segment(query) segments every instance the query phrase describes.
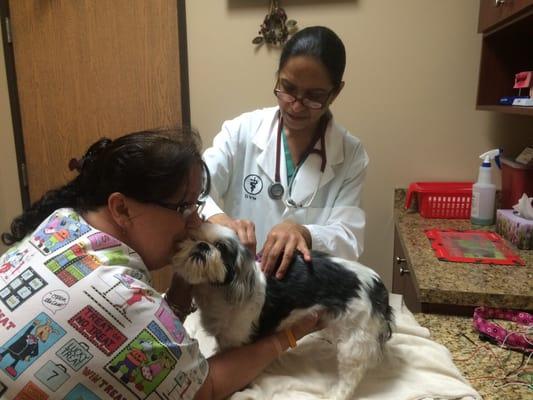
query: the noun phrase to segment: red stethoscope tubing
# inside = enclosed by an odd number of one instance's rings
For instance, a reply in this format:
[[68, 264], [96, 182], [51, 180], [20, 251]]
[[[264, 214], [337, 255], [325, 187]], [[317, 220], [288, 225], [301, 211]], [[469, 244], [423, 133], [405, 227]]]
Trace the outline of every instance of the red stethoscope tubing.
[[[311, 142], [310, 145], [304, 154], [303, 161], [310, 154], [315, 153], [320, 155], [321, 159], [321, 166], [320, 170], [323, 174], [327, 161], [325, 146], [325, 133], [328, 119], [324, 116], [325, 121], [321, 120], [319, 124], [320, 133], [318, 138]], [[281, 184], [280, 173], [280, 164], [281, 142], [281, 136], [283, 125], [283, 119], [280, 112], [278, 120], [277, 138], [276, 149], [276, 158], [275, 181], [276, 184]], [[319, 138], [321, 142], [321, 149], [314, 149], [315, 144]]]

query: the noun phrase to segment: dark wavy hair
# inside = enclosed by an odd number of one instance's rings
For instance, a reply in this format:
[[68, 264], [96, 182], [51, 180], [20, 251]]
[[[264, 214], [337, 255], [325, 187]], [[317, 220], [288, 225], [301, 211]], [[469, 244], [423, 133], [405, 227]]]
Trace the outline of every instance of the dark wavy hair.
[[337, 34], [327, 27], [319, 26], [312, 26], [299, 31], [292, 36], [286, 43], [283, 48], [279, 61], [278, 74], [280, 72], [291, 57], [300, 56], [308, 56], [313, 57], [322, 63], [328, 71], [330, 79], [336, 89], [340, 87], [345, 69], [346, 61], [346, 55], [345, 46]]
[[193, 165], [201, 165], [204, 175], [204, 182], [202, 196], [208, 194], [210, 187], [210, 177], [208, 169], [201, 157], [201, 138], [195, 130], [183, 128], [174, 128], [132, 133], [113, 140], [104, 138], [91, 145], [81, 160], [72, 160], [71, 164], [80, 172], [77, 176], [62, 187], [48, 191], [19, 216], [12, 221], [9, 233], [2, 233], [2, 241], [8, 246], [22, 239], [31, 232], [50, 214], [58, 208], [69, 207], [81, 212], [94, 210], [107, 204], [108, 197], [115, 192], [119, 192], [138, 201], [147, 203], [164, 201], [174, 195], [179, 188], [188, 186], [189, 171]]

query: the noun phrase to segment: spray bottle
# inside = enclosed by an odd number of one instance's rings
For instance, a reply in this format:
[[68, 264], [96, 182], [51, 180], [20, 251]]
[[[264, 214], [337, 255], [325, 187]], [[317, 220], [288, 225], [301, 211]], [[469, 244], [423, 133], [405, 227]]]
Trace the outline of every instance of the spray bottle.
[[500, 160], [501, 149], [493, 149], [479, 156], [483, 161], [479, 169], [478, 181], [473, 185], [472, 192], [471, 219], [472, 224], [479, 225], [490, 225], [494, 223], [496, 186], [492, 183], [491, 174], [491, 159], [495, 160], [498, 167], [501, 169]]

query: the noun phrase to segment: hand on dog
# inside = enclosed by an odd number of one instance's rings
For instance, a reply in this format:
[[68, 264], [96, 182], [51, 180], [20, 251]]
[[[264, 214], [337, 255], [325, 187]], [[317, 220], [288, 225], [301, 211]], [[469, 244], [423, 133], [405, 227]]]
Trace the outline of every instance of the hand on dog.
[[208, 220], [209, 222], [218, 224], [223, 225], [231, 229], [237, 233], [240, 242], [251, 252], [253, 257], [257, 256], [256, 255], [256, 250], [257, 244], [255, 232], [255, 225], [252, 221], [248, 220], [232, 219], [226, 214], [218, 214], [211, 216]]
[[296, 322], [292, 325], [291, 329], [297, 340], [311, 333], [325, 328], [325, 324], [322, 317], [326, 310], [322, 310], [313, 312], [302, 318]]
[[[261, 269], [267, 275], [275, 273], [277, 279], [283, 278], [292, 260], [295, 250], [299, 250], [302, 254], [306, 262], [311, 262], [311, 254], [310, 250], [311, 244], [311, 236], [309, 231], [304, 226], [289, 220], [285, 220], [272, 228], [268, 235], [262, 251]], [[278, 264], [280, 256], [282, 256], [281, 262]]]

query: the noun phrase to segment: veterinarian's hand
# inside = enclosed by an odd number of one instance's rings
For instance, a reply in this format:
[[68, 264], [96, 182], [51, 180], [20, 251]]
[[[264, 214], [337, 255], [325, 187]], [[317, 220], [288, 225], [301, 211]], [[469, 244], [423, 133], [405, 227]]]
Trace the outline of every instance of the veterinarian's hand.
[[275, 273], [277, 279], [283, 279], [292, 259], [295, 250], [299, 250], [302, 254], [306, 262], [311, 262], [311, 254], [310, 250], [311, 244], [311, 235], [307, 228], [290, 220], [285, 220], [279, 224], [275, 225], [268, 234], [262, 252], [262, 262], [261, 269], [267, 275]]
[[256, 254], [256, 248], [257, 244], [255, 232], [255, 225], [252, 221], [248, 220], [232, 219], [226, 214], [215, 214], [208, 219], [208, 221], [214, 223], [218, 224], [223, 225], [235, 231], [237, 234], [241, 243], [251, 252], [254, 258]]

